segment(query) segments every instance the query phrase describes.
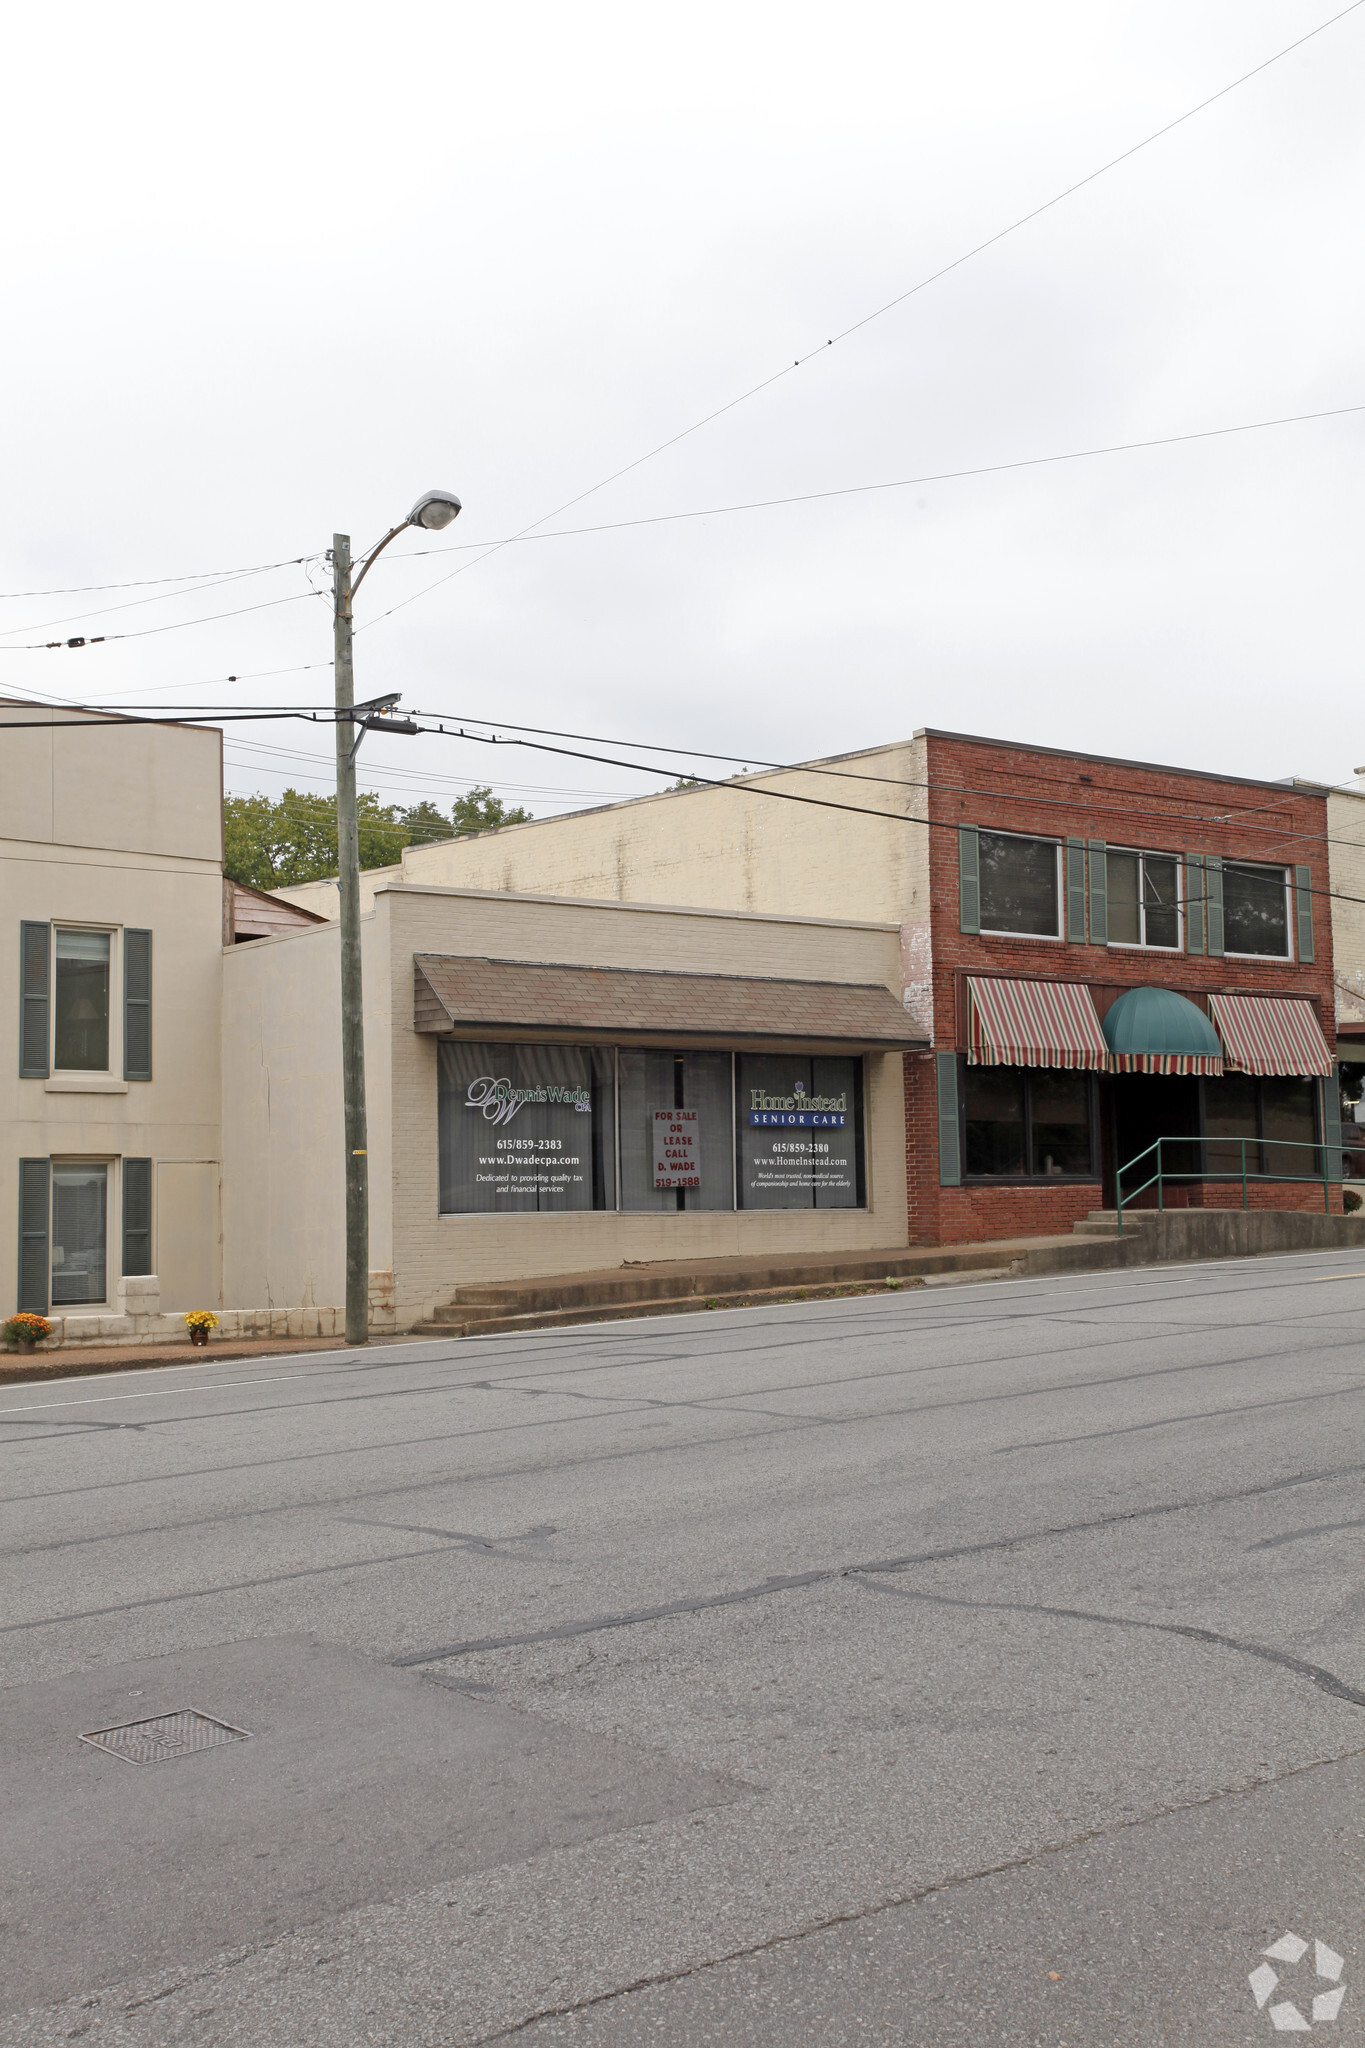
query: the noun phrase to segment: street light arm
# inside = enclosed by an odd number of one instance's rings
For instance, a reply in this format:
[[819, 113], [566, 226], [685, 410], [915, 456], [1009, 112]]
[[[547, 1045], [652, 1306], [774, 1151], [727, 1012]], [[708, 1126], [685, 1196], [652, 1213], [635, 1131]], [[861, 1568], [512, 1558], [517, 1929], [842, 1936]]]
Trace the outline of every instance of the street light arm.
[[351, 589], [352, 598], [371, 567], [385, 547], [400, 533], [406, 530], [412, 523], [410, 518], [390, 530], [370, 552], [359, 572], [353, 579]]

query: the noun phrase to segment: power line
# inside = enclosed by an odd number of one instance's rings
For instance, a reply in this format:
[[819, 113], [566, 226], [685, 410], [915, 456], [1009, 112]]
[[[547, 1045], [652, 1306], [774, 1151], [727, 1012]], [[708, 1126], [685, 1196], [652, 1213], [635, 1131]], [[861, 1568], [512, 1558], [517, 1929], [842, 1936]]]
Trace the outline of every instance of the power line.
[[1136, 143], [912, 285], [760, 381], [518, 531], [509, 539], [486, 545], [485, 552], [397, 604], [368, 624], [374, 625], [517, 540], [650, 461], [785, 378], [1013, 234], [1192, 119], [1365, 5], [1365, 0], [1350, 0], [1350, 4]]
[[424, 550], [388, 559], [402, 561], [427, 555], [545, 541], [801, 504], [967, 479], [1130, 452], [1149, 450], [1356, 414], [1365, 411], [1365, 403], [1117, 444], [1111, 444], [945, 472], [928, 473], [908, 478], [646, 516], [571, 529], [555, 529], [543, 534], [525, 531], [495, 543], [463, 543], [447, 549]]
[[[955, 821], [915, 817], [913, 813], [880, 810], [798, 792], [767, 788], [755, 781], [741, 783], [737, 778], [718, 779], [701, 776], [695, 780], [711, 788], [741, 790], [779, 800], [794, 802], [872, 818], [882, 821], [923, 825], [926, 829], [957, 833], [959, 826]], [[666, 776], [674, 771], [655, 764], [640, 763], [553, 745], [530, 738], [501, 739], [460, 730], [452, 734], [441, 724], [423, 730], [442, 732], [444, 736], [461, 738], [483, 743], [519, 746], [572, 758], [621, 767], [636, 772]], [[1361, 905], [1365, 898], [1310, 886], [1309, 894], [1329, 900]], [[1286, 833], [1280, 837], [1317, 841], [1324, 836]], [[1240, 861], [1233, 859], [1231, 866], [1255, 865], [1254, 861]], [[1189, 825], [1206, 821], [1180, 819], [1173, 822]], [[924, 784], [925, 788], [952, 788], [952, 785]], [[1361, 850], [1354, 842], [1335, 842]], [[1054, 807], [1061, 807], [1058, 800], [1045, 800]], [[1001, 792], [978, 792], [998, 797]]]
[[[47, 643], [14, 643], [0, 646], [0, 651], [33, 651], [64, 647], [79, 647], [167, 633], [300, 601], [318, 596], [317, 592], [310, 590], [222, 613], [156, 627], [105, 635], [81, 637]], [[15, 628], [9, 630], [32, 630], [32, 628]]]
[[249, 569], [235, 572], [226, 572], [198, 583], [191, 589], [178, 588], [105, 607], [98, 607], [81, 614], [65, 616], [3, 630], [9, 632], [24, 630], [43, 630], [70, 623], [79, 623], [91, 618], [106, 617], [126, 609], [184, 598], [204, 590], [212, 590], [268, 572], [261, 569]]
[[79, 586], [63, 586], [0, 594], [0, 602], [55, 595], [82, 594], [112, 590], [147, 587], [154, 584], [197, 582], [209, 583], [218, 580], [263, 573], [286, 566], [298, 566], [311, 558], [307, 555], [268, 564], [175, 576], [132, 579], [120, 582]]

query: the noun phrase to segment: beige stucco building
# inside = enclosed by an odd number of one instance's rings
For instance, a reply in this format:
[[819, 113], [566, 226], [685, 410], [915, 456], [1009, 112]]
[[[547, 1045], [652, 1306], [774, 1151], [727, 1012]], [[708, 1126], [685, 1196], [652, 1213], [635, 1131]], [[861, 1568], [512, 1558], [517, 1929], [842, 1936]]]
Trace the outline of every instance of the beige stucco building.
[[19, 1306], [39, 1306], [79, 1327], [120, 1308], [125, 1275], [140, 1303], [149, 1276], [160, 1278], [160, 1302], [170, 1311], [221, 1304], [221, 1073], [222, 869], [221, 734], [174, 725], [144, 726], [18, 703], [0, 707], [3, 808], [0, 815], [0, 891], [11, 933], [0, 953], [0, 1130], [8, 1157], [0, 1174], [0, 1238], [20, 1251], [0, 1264], [0, 1319]]

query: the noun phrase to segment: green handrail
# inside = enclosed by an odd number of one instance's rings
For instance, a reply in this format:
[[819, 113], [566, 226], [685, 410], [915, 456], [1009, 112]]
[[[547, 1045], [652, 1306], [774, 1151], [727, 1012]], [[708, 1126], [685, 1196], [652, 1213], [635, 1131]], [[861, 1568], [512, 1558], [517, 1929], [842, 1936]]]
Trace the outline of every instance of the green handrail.
[[[1325, 1212], [1330, 1213], [1331, 1169], [1331, 1149], [1324, 1141], [1300, 1141], [1206, 1136], [1162, 1136], [1115, 1171], [1118, 1236], [1123, 1236], [1123, 1210], [1154, 1185], [1157, 1191], [1157, 1209], [1163, 1211], [1165, 1183], [1188, 1181], [1224, 1182], [1241, 1180], [1243, 1210], [1248, 1209], [1248, 1188], [1250, 1181], [1315, 1182], [1322, 1180]], [[1194, 1172], [1173, 1171], [1165, 1166], [1163, 1147], [1189, 1143], [1203, 1148], [1236, 1144], [1240, 1147], [1240, 1172], [1211, 1171], [1201, 1158]], [[1249, 1145], [1260, 1151], [1270, 1147], [1321, 1154], [1322, 1168], [1303, 1175], [1286, 1172], [1248, 1172], [1247, 1149]], [[1155, 1154], [1155, 1167], [1147, 1179], [1124, 1195], [1122, 1178]]]

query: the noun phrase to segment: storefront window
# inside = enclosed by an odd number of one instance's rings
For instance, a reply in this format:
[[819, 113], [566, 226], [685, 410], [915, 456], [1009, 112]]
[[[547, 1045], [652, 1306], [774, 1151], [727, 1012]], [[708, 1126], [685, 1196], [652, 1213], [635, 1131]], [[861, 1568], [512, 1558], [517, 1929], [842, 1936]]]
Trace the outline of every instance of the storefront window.
[[965, 1093], [966, 1171], [968, 1175], [1023, 1175], [1025, 1159], [1024, 1073], [1022, 1069], [999, 1066], [970, 1066], [967, 1070]]
[[[1258, 1080], [1255, 1076], [1226, 1072], [1222, 1077], [1207, 1077], [1204, 1083], [1204, 1126], [1206, 1137], [1224, 1142], [1211, 1142], [1205, 1147], [1206, 1170], [1212, 1173], [1239, 1174], [1242, 1170], [1242, 1140], [1259, 1140]], [[1251, 1174], [1262, 1170], [1259, 1143], [1247, 1143], [1246, 1148], [1246, 1168]]]
[[964, 1094], [965, 1170], [968, 1177], [1091, 1176], [1094, 1170], [1091, 1076], [1081, 1071], [969, 1065], [966, 1070]]
[[1322, 1159], [1316, 1147], [1315, 1083], [1306, 1077], [1264, 1077], [1261, 1083], [1263, 1129], [1266, 1140], [1290, 1141], [1267, 1145], [1266, 1172], [1292, 1176], [1315, 1176], [1322, 1172]]
[[1029, 1075], [1032, 1172], [1037, 1175], [1088, 1174], [1091, 1170], [1090, 1083], [1086, 1073], [1060, 1070], [1036, 1070]]
[[616, 1208], [613, 1055], [609, 1049], [545, 1045], [496, 1045], [442, 1041], [438, 1048], [438, 1126], [440, 1206], [442, 1213], [551, 1213]]
[[856, 1059], [744, 1054], [737, 1057], [737, 1108], [738, 1206], [748, 1209], [828, 1209], [860, 1207], [864, 1203], [862, 1137], [861, 1062]]
[[734, 1205], [733, 1084], [731, 1055], [727, 1052], [678, 1053], [653, 1050], [619, 1052], [621, 1203], [622, 1210], [731, 1210]]

